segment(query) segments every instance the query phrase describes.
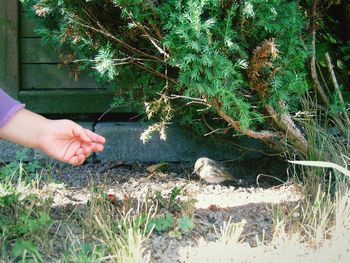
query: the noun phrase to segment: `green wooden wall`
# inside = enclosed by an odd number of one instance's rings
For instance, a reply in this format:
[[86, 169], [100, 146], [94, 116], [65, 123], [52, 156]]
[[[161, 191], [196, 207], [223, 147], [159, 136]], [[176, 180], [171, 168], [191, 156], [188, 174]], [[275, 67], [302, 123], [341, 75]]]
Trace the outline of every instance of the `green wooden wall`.
[[35, 34], [33, 23], [26, 17], [25, 12], [17, 0], [0, 0], [0, 87], [4, 88], [10, 95], [18, 99], [26, 104], [27, 108], [36, 112], [46, 114], [73, 114], [102, 113], [108, 109], [113, 97], [110, 91], [100, 86], [92, 79], [88, 76], [82, 74], [78, 74], [78, 79], [74, 74], [73, 66], [64, 63], [53, 47], [43, 45], [41, 38]]

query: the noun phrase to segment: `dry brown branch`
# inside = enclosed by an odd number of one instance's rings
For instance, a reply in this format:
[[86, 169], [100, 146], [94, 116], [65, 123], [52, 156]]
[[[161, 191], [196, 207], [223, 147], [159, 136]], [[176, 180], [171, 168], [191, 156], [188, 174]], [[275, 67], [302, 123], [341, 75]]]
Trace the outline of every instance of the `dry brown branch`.
[[138, 61], [133, 61], [132, 64], [158, 77], [162, 78], [171, 82], [174, 84], [178, 83], [177, 82], [177, 80], [172, 78], [170, 78], [166, 75], [157, 71]]
[[157, 40], [153, 37], [151, 35], [145, 27], [141, 24], [134, 20], [132, 15], [128, 12], [128, 15], [131, 21], [144, 33], [146, 37], [157, 50], [167, 58], [169, 57], [169, 55], [164, 49], [159, 46], [158, 40]]
[[[278, 51], [275, 45], [274, 39], [270, 39], [265, 41], [258, 47], [254, 50], [253, 54], [248, 71], [248, 78], [250, 83], [251, 89], [256, 91], [260, 100], [265, 99], [268, 95], [268, 88], [270, 84], [270, 81], [276, 71], [273, 67], [272, 61], [278, 57]], [[288, 112], [279, 113], [270, 105], [266, 105], [265, 109], [271, 118], [272, 121], [292, 144], [296, 148], [303, 154], [306, 155], [308, 151], [309, 146], [306, 140], [300, 131], [295, 124]], [[271, 68], [271, 74], [263, 76], [261, 72], [264, 67], [268, 67]], [[285, 108], [284, 105], [284, 101], [279, 102], [281, 108]]]
[[217, 112], [221, 118], [222, 118], [227, 122], [237, 131], [243, 134], [256, 139], [267, 140], [277, 137], [279, 137], [278, 134], [274, 133], [270, 131], [265, 131], [257, 132], [250, 129], [244, 129], [240, 126], [239, 122], [235, 120], [230, 116], [225, 113], [221, 108], [221, 104], [219, 100], [215, 98], [210, 102], [209, 102], [214, 108]]
[[316, 66], [316, 16], [318, 0], [313, 0], [311, 10], [309, 26], [309, 29], [311, 33], [312, 37], [312, 54], [310, 64], [310, 69], [313, 86], [319, 96], [322, 100], [325, 105], [329, 107], [329, 100], [324, 89], [319, 81]]
[[350, 120], [348, 114], [346, 110], [345, 103], [336, 78], [335, 73], [333, 69], [333, 65], [332, 65], [330, 57], [328, 53], [325, 54], [327, 66], [334, 86], [335, 90], [340, 102], [342, 105], [343, 111], [343, 115], [348, 128], [350, 128]]
[[310, 65], [311, 77], [314, 85], [313, 86], [320, 98], [322, 99], [323, 103], [327, 106], [329, 106], [329, 100], [320, 82], [319, 81], [316, 68], [316, 56], [315, 37], [315, 31], [313, 31], [312, 34], [312, 55]]
[[[265, 109], [269, 114], [274, 123], [280, 130], [284, 131], [285, 135], [285, 137], [289, 139], [295, 148], [296, 147], [302, 154], [307, 155], [309, 147], [308, 143], [304, 137], [301, 132], [297, 127], [288, 112], [284, 113], [277, 113], [270, 105], [266, 105]], [[284, 106], [282, 101], [281, 103], [280, 101], [281, 107], [283, 107]]]

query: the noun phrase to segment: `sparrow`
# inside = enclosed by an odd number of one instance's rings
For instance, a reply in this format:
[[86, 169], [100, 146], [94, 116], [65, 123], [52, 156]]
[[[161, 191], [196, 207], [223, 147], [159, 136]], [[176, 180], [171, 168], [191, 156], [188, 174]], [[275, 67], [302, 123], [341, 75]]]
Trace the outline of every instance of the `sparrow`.
[[218, 184], [229, 181], [234, 182], [238, 184], [242, 184], [242, 180], [237, 179], [229, 172], [227, 168], [218, 162], [211, 159], [205, 157], [201, 157], [195, 162], [193, 174], [195, 174], [199, 175], [201, 179], [202, 179], [208, 183], [214, 184]]

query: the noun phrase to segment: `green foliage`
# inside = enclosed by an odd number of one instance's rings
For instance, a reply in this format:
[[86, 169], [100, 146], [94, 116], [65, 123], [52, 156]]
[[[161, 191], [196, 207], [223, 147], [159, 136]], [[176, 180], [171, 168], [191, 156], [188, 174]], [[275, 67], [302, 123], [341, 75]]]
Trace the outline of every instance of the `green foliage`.
[[169, 231], [169, 235], [173, 237], [180, 238], [181, 238], [182, 234], [185, 234], [191, 232], [195, 226], [195, 225], [192, 219], [187, 215], [185, 215], [177, 219], [175, 219], [173, 214], [168, 213], [164, 214], [166, 215], [161, 216], [157, 216], [153, 218], [152, 219], [147, 226], [149, 231], [153, 229], [158, 233]]
[[162, 195], [161, 192], [157, 191], [155, 194], [155, 198], [162, 208], [165, 208], [169, 210], [170, 211], [175, 211], [179, 208], [181, 207], [179, 203], [176, 202], [176, 198], [180, 195], [183, 188], [180, 188], [176, 186], [171, 190], [170, 196], [168, 201], [165, 200]]
[[33, 161], [25, 162], [28, 158], [28, 149], [23, 149], [23, 150], [16, 152], [16, 159], [8, 164], [2, 167], [0, 167], [0, 180], [5, 179], [11, 177], [17, 180], [17, 178], [22, 176], [28, 180], [26, 181], [28, 181], [34, 178], [36, 174], [37, 168], [38, 170], [41, 166], [37, 160]]
[[71, 245], [71, 249], [63, 254], [62, 262], [76, 262], [80, 263], [89, 262], [103, 262], [102, 258], [103, 258], [106, 253], [105, 248], [102, 246], [91, 245], [90, 243], [84, 243], [80, 244], [72, 243]]
[[[112, 0], [107, 1], [39, 0], [22, 0], [28, 14], [37, 21], [37, 33], [47, 41], [54, 42], [62, 54], [71, 54], [74, 58], [71, 62], [78, 61], [81, 69], [86, 70], [113, 89], [117, 98], [115, 104], [126, 103], [129, 109], [148, 114], [143, 103], [159, 102], [158, 113], [153, 114], [152, 118], [159, 121], [161, 125], [153, 126], [153, 130], [164, 131], [164, 126], [171, 121], [176, 121], [201, 133], [211, 132], [208, 124], [215, 129], [224, 129], [228, 127], [224, 120], [218, 120], [214, 109], [205, 105], [215, 99], [219, 99], [221, 109], [239, 123], [242, 129], [267, 127], [264, 105], [269, 104], [278, 110], [298, 109], [300, 96], [307, 91], [308, 85], [305, 79], [307, 71], [304, 64], [309, 52], [306, 44], [308, 40], [304, 33], [306, 24], [304, 14], [298, 5], [298, 1], [276, 0], [269, 1], [261, 0], [231, 1], [197, 0], [178, 1], [174, 0], [160, 2]], [[248, 77], [248, 72], [254, 65], [250, 64], [255, 49], [268, 39], [275, 39], [278, 56], [272, 62], [271, 67], [265, 67], [268, 81], [268, 97], [260, 98], [253, 88]], [[278, 106], [280, 100], [288, 101], [288, 109], [282, 109]], [[207, 117], [207, 125], [200, 121], [204, 113]], [[230, 130], [226, 135], [231, 135], [235, 132]]]
[[17, 239], [12, 250], [12, 256], [15, 258], [22, 259], [23, 261], [23, 254], [25, 257], [25, 262], [41, 262], [43, 261], [42, 256], [38, 250], [38, 249], [35, 244], [34, 244], [30, 241], [28, 241]]
[[52, 220], [49, 214], [52, 202], [51, 198], [45, 199], [41, 199], [37, 196], [30, 193], [30, 187], [32, 180], [36, 175], [36, 170], [40, 167], [38, 161], [28, 162], [24, 162], [27, 158], [27, 150], [25, 149], [16, 153], [16, 160], [7, 165], [1, 167], [0, 172], [0, 249], [1, 259], [23, 260], [23, 262], [43, 262], [42, 256], [34, 240], [41, 236], [52, 222]]
[[[41, 200], [36, 196], [31, 194], [27, 195], [20, 193], [15, 190], [11, 192], [9, 188], [3, 193], [2, 191], [0, 198], [0, 250], [4, 257], [10, 251], [12, 251], [11, 255], [13, 259], [24, 259], [29, 262], [42, 262], [42, 256], [37, 246], [31, 240], [38, 237], [45, 232], [47, 228], [52, 222], [52, 220], [49, 213], [52, 201], [51, 199]], [[0, 189], [3, 190], [3, 185], [0, 185]]]
[[161, 232], [163, 232], [167, 230], [172, 229], [175, 221], [173, 215], [169, 213], [168, 213], [163, 216], [154, 217], [149, 223], [148, 225], [148, 229], [150, 230], [154, 228], [158, 233]]
[[182, 202], [176, 200], [183, 190], [183, 186], [182, 188], [175, 186], [171, 191], [168, 199], [164, 198], [160, 192], [155, 192], [155, 199], [162, 209], [166, 209], [168, 211], [164, 215], [158, 216], [153, 217], [150, 221], [147, 227], [149, 231], [152, 229], [159, 233], [169, 231], [169, 235], [176, 238], [181, 238], [182, 234], [190, 233], [195, 226], [193, 220], [191, 216], [192, 211], [187, 211], [186, 203]]
[[[49, 215], [48, 210], [50, 206], [51, 200], [46, 200], [43, 204], [39, 204], [39, 199], [34, 195], [29, 195], [24, 197], [17, 194], [12, 193], [0, 197], [0, 209], [1, 213], [0, 220], [1, 224], [0, 226], [0, 230], [2, 234], [7, 233], [8, 238], [11, 238], [24, 236], [30, 233], [38, 233], [42, 231], [43, 227], [47, 226], [51, 223], [51, 219]], [[24, 200], [20, 200], [21, 197]]]
[[178, 221], [178, 226], [179, 230], [183, 233], [187, 233], [191, 231], [195, 226], [192, 220], [191, 220], [189, 216], [185, 215]]

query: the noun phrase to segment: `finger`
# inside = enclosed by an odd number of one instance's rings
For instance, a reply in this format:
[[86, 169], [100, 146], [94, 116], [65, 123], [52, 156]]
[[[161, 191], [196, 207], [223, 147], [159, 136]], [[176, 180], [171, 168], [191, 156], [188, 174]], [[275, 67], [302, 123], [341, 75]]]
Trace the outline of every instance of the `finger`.
[[104, 145], [102, 144], [98, 144], [96, 143], [92, 145], [91, 150], [93, 152], [99, 152], [103, 151], [104, 147]]
[[71, 158], [68, 162], [70, 164], [74, 166], [78, 166], [82, 164], [84, 162], [85, 158], [86, 157], [82, 154], [78, 155], [76, 155]]
[[83, 152], [85, 156], [87, 156], [91, 153], [92, 149], [92, 145], [94, 144], [88, 144], [90, 145], [85, 145], [81, 146], [83, 147]]
[[83, 142], [90, 142], [92, 141], [86, 130], [87, 129], [82, 128], [80, 125], [76, 124], [75, 124], [73, 128], [73, 134], [75, 137], [79, 137]]
[[74, 156], [68, 160], [67, 163], [72, 164], [70, 165], [77, 166], [78, 164], [78, 156]]
[[88, 135], [92, 141], [97, 143], [104, 144], [106, 141], [106, 139], [102, 136], [87, 129], [86, 130], [86, 131]]
[[81, 146], [82, 147], [78, 149], [76, 153], [77, 156], [82, 155], [84, 155], [85, 159], [86, 158], [91, 154], [92, 150], [91, 151], [91, 146], [87, 145], [83, 146], [85, 145]]
[[85, 160], [86, 159], [84, 154], [80, 155], [78, 157], [78, 165], [84, 164], [83, 163]]
[[77, 156], [84, 154], [85, 154], [85, 148], [83, 147], [84, 148], [79, 148], [75, 153], [76, 157]]

